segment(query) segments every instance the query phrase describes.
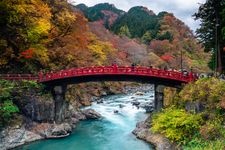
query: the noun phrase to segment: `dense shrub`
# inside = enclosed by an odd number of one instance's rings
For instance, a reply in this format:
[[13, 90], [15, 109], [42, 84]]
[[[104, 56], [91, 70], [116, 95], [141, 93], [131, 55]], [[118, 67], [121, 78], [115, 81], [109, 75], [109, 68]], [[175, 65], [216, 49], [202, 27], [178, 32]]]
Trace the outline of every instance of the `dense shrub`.
[[[214, 78], [204, 78], [192, 83], [187, 85], [173, 98], [170, 97], [168, 106], [174, 105], [175, 106], [164, 110], [158, 113], [153, 116], [152, 125], [152, 130], [156, 132], [160, 133], [164, 135], [171, 140], [179, 143], [181, 142], [183, 146], [183, 149], [192, 150], [221, 150], [225, 149], [225, 117], [224, 101], [225, 93], [225, 82], [221, 80]], [[195, 111], [195, 106], [196, 108], [201, 105], [203, 105], [203, 109], [200, 111]], [[191, 114], [194, 112], [199, 114]], [[189, 109], [188, 106], [192, 106]], [[187, 111], [184, 110], [185, 107]]]
[[23, 95], [26, 90], [26, 92], [29, 90], [34, 90], [41, 94], [44, 94], [42, 93], [43, 89], [43, 86], [34, 81], [30, 81], [24, 80], [19, 82], [15, 82], [4, 80], [0, 80], [0, 127], [1, 127], [7, 124], [13, 118], [15, 113], [19, 112], [19, 110], [17, 106], [13, 103], [13, 95], [14, 95], [16, 91], [17, 95], [16, 93], [17, 96]]
[[189, 138], [199, 129], [202, 122], [202, 119], [200, 115], [188, 113], [184, 110], [183, 109], [179, 109], [172, 107], [170, 108], [168, 108], [159, 113], [153, 115], [152, 125], [151, 130], [154, 132], [162, 133], [163, 134], [172, 141], [183, 142], [185, 141], [185, 139]]
[[0, 127], [1, 127], [9, 121], [13, 116], [13, 114], [19, 111], [17, 106], [13, 104], [12, 99], [11, 101], [12, 97], [11, 94], [13, 89], [15, 88], [15, 84], [11, 82], [4, 80], [0, 80]]
[[200, 129], [200, 134], [203, 139], [208, 140], [214, 140], [219, 139], [225, 137], [225, 132], [224, 128], [222, 124], [223, 119], [221, 118], [215, 118], [215, 119], [207, 121]]
[[219, 108], [219, 103], [225, 95], [225, 82], [215, 78], [202, 78], [204, 79], [199, 79], [199, 80], [193, 83], [186, 85], [183, 90], [179, 93], [178, 98], [178, 100], [182, 100], [184, 102], [193, 102], [198, 101], [204, 103], [207, 108], [211, 110], [217, 108]]
[[0, 127], [4, 125], [6, 123], [12, 118], [13, 114], [19, 112], [19, 110], [17, 106], [13, 104], [14, 103], [10, 100], [6, 100], [2, 103], [0, 103]]
[[42, 89], [43, 87], [43, 85], [41, 84], [39, 84], [35, 81], [23, 80], [19, 82], [18, 81], [17, 85], [22, 88], [27, 89], [27, 88]]
[[184, 150], [224, 150], [225, 148], [225, 140], [221, 140], [207, 141], [198, 136], [195, 137], [189, 142], [185, 145], [183, 147]]

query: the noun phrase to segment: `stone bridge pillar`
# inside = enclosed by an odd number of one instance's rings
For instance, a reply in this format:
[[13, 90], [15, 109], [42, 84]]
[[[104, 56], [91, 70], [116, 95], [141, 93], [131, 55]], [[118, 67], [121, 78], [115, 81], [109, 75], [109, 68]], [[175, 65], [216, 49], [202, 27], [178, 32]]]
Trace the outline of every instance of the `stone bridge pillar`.
[[155, 89], [154, 87], [155, 91], [155, 104], [154, 102], [155, 111], [159, 111], [163, 108], [164, 96], [164, 86], [160, 85], [155, 85]]
[[68, 103], [65, 100], [65, 95], [67, 87], [67, 85], [60, 85], [58, 86], [54, 86], [52, 90], [52, 94], [54, 99], [55, 107], [55, 117], [54, 119], [57, 124], [58, 124], [62, 123], [65, 119], [67, 107], [68, 107]]

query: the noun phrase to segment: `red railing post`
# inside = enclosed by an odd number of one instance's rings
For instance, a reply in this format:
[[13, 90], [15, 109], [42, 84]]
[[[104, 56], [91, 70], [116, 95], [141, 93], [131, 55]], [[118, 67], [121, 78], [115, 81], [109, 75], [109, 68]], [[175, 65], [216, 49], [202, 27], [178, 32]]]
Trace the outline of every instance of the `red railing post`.
[[118, 72], [118, 65], [117, 64], [113, 64], [113, 72], [116, 73]]

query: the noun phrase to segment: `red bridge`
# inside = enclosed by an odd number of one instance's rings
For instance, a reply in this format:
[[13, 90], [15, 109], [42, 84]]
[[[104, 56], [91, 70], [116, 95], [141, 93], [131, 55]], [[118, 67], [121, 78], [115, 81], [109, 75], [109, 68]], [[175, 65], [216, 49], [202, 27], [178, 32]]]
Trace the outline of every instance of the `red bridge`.
[[191, 72], [184, 74], [180, 72], [175, 71], [171, 71], [158, 69], [146, 67], [124, 67], [120, 66], [113, 65], [115, 66], [104, 66], [92, 67], [78, 68], [74, 68], [63, 70], [56, 72], [49, 72], [45, 74], [39, 72], [38, 77], [30, 74], [8, 74], [0, 75], [0, 79], [15, 80], [36, 80], [41, 83], [49, 85], [60, 85], [63, 83], [67, 84], [94, 81], [136, 81], [156, 84], [160, 84], [168, 86], [178, 86], [183, 83], [187, 83], [197, 79]]
[[95, 67], [77, 68], [73, 68], [56, 72], [51, 72], [44, 74], [39, 71], [38, 77], [30, 74], [8, 74], [0, 75], [0, 79], [15, 80], [24, 80], [22, 79], [31, 80], [35, 80], [39, 82], [47, 85], [46, 88], [50, 90], [52, 94], [54, 100], [55, 112], [55, 119], [56, 123], [62, 123], [64, 120], [66, 115], [63, 115], [66, 113], [62, 106], [67, 106], [65, 99], [65, 95], [67, 90], [67, 85], [69, 84], [85, 82], [94, 81], [136, 81], [146, 83], [150, 83], [154, 84], [155, 97], [154, 106], [154, 110], [160, 110], [163, 106], [164, 93], [163, 92], [164, 86], [160, 86], [162, 85], [180, 88], [183, 83], [187, 83], [197, 79], [192, 73], [186, 73], [184, 74], [180, 72], [163, 70], [146, 67], [119, 67], [115, 65], [113, 66], [103, 66]]

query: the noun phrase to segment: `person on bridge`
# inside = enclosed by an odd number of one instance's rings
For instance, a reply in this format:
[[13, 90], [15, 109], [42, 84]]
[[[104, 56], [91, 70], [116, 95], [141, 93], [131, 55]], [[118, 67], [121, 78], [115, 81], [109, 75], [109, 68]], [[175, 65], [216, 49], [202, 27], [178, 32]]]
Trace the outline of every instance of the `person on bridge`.
[[131, 66], [131, 71], [133, 72], [135, 67], [135, 63], [132, 63]]
[[164, 68], [164, 71], [167, 71], [168, 69], [168, 67], [166, 65]]

